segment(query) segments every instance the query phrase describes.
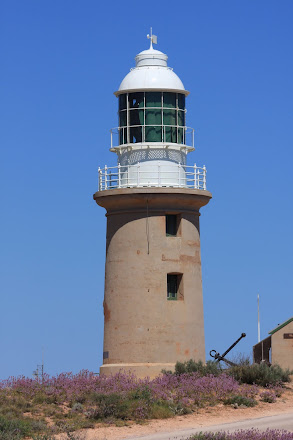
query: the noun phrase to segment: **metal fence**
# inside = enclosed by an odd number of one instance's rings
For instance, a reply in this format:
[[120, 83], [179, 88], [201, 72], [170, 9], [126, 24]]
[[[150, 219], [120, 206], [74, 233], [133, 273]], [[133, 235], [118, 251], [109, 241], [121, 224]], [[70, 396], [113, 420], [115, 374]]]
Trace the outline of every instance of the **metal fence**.
[[169, 187], [190, 188], [206, 190], [206, 167], [189, 166], [178, 164], [163, 163], [148, 165], [142, 163], [138, 163], [134, 165], [128, 165], [124, 166], [120, 165], [113, 167], [106, 167], [98, 170], [99, 176], [99, 191], [123, 188], [156, 187]]
[[[156, 125], [154, 124], [150, 126], [138, 125], [134, 125], [129, 127], [125, 126], [117, 127], [110, 129], [111, 141], [111, 149], [114, 148], [123, 146], [129, 143], [141, 143], [139, 142], [148, 143], [159, 142], [165, 144], [173, 143], [177, 143], [183, 145], [194, 148], [194, 129], [190, 127], [183, 126], [169, 125]], [[159, 129], [161, 134], [156, 134], [156, 139], [148, 139], [147, 131], [151, 129]], [[131, 140], [132, 137], [131, 134], [135, 129], [139, 130], [139, 134], [140, 140]]]

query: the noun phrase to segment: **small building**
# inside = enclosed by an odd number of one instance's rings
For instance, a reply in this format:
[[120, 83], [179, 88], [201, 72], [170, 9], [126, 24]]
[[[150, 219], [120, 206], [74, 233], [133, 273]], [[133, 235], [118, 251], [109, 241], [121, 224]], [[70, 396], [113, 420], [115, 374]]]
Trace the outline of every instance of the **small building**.
[[288, 369], [293, 370], [293, 316], [290, 319], [279, 325], [271, 331], [269, 333], [270, 336], [264, 339], [257, 344], [253, 348], [253, 359], [255, 363], [266, 362], [272, 364], [277, 364], [284, 369]]

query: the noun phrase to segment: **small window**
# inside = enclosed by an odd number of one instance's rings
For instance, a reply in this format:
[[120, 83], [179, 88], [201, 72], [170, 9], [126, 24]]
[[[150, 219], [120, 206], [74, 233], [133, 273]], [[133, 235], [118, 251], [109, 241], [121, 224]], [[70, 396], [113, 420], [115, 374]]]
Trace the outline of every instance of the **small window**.
[[183, 299], [182, 280], [182, 274], [167, 274], [167, 299], [170, 300], [181, 300]]
[[180, 220], [179, 215], [173, 215], [170, 214], [166, 215], [166, 236], [171, 236], [175, 237], [178, 235], [179, 225]]

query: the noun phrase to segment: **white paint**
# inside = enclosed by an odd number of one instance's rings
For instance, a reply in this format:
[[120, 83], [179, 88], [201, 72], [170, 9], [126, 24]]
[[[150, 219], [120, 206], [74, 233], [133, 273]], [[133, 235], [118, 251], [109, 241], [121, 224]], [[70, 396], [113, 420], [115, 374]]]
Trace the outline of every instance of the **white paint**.
[[174, 73], [172, 69], [167, 66], [167, 55], [157, 50], [151, 48], [141, 52], [135, 57], [136, 63], [136, 67], [127, 74], [121, 83], [119, 89], [115, 94], [116, 96], [127, 91], [150, 90], [157, 90], [164, 91], [164, 90], [183, 93], [186, 95], [190, 94], [185, 89], [183, 84], [179, 77]]

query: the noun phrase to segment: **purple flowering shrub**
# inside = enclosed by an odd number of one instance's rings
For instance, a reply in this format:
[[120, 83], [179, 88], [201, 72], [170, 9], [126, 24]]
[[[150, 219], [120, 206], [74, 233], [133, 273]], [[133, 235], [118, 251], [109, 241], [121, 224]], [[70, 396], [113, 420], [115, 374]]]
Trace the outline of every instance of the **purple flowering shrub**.
[[[129, 394], [135, 399], [173, 402], [177, 403], [202, 405], [225, 399], [228, 395], [240, 392], [241, 388], [235, 379], [224, 374], [216, 377], [212, 375], [201, 377], [196, 373], [177, 375], [163, 375], [151, 380], [149, 378], [139, 379], [132, 373], [120, 373], [107, 377], [102, 375], [97, 376], [87, 371], [82, 371], [75, 375], [71, 373], [63, 373], [55, 377], [44, 376], [43, 382], [23, 377], [13, 378], [0, 382], [0, 392], [7, 390], [14, 391], [22, 394], [25, 398], [47, 403], [78, 402], [83, 403], [96, 395], [120, 394], [124, 396]], [[244, 394], [249, 393], [244, 387]]]
[[272, 390], [267, 390], [260, 393], [260, 397], [262, 401], [269, 403], [274, 403], [276, 400], [276, 395], [274, 391]]
[[[42, 381], [23, 377], [12, 377], [0, 383], [0, 415], [10, 421], [17, 419], [28, 420], [27, 413], [41, 420], [44, 426], [50, 419], [50, 434], [63, 431], [65, 426], [68, 431], [94, 426], [96, 422], [105, 421], [112, 422], [116, 420], [139, 420], [171, 417], [177, 414], [187, 414], [201, 407], [230, 401], [252, 402], [259, 393], [259, 388], [255, 385], [240, 384], [232, 377], [224, 373], [216, 376], [211, 374], [202, 377], [201, 372], [185, 373], [179, 375], [169, 374], [164, 374], [152, 380], [148, 378], [140, 379], [131, 373], [121, 372], [111, 376], [99, 376], [85, 370], [77, 374], [63, 373], [53, 377], [44, 374]], [[276, 395], [276, 387], [263, 391]]]
[[190, 437], [189, 440], [293, 440], [293, 433], [283, 430], [275, 430], [267, 429], [266, 431], [262, 432], [258, 430], [254, 429], [248, 430], [240, 430], [233, 433], [220, 432], [216, 433], [200, 433]]

